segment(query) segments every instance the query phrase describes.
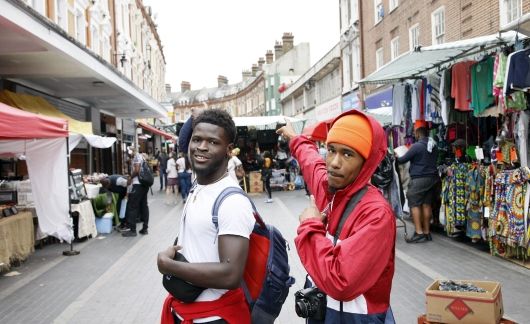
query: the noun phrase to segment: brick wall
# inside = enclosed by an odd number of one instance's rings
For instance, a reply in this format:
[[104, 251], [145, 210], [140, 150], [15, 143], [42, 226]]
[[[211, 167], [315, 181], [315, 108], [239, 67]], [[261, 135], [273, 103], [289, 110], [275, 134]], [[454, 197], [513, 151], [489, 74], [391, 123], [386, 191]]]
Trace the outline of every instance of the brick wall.
[[[445, 6], [445, 42], [449, 42], [491, 34], [498, 32], [500, 23], [499, 12], [499, 0], [400, 0], [397, 8], [389, 13], [389, 0], [383, 0], [384, 12], [384, 17], [378, 24], [374, 24], [375, 20], [374, 0], [362, 1], [361, 15], [362, 23], [362, 46], [363, 66], [361, 72], [361, 79], [376, 70], [376, 64], [375, 51], [382, 46], [384, 54], [384, 64], [388, 63], [391, 59], [390, 40], [399, 35], [399, 53], [403, 54], [409, 50], [409, 28], [419, 23], [420, 32], [419, 41], [422, 46], [432, 45], [431, 13], [440, 7]], [[523, 0], [523, 14], [530, 12], [530, 1]]]

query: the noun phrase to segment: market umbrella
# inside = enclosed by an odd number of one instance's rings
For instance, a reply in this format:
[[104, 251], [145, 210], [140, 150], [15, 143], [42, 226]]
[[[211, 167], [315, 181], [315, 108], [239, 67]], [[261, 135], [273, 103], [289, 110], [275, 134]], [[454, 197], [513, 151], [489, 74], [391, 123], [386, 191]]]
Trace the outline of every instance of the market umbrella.
[[329, 130], [334, 119], [332, 118], [333, 119], [328, 119], [309, 126], [305, 127], [302, 132], [302, 134], [307, 136], [308, 137], [312, 140], [317, 141], [325, 141], [327, 137], [327, 134]]

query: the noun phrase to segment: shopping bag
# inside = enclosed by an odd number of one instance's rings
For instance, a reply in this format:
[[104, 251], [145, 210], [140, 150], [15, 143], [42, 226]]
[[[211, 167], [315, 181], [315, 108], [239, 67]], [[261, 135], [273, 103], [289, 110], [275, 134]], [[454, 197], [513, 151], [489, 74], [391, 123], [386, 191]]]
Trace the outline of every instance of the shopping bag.
[[121, 202], [121, 203], [119, 214], [119, 218], [124, 220], [126, 212], [127, 198], [123, 198]]
[[441, 225], [445, 227], [447, 223], [446, 220], [446, 209], [444, 204], [442, 204], [439, 213], [439, 221]]

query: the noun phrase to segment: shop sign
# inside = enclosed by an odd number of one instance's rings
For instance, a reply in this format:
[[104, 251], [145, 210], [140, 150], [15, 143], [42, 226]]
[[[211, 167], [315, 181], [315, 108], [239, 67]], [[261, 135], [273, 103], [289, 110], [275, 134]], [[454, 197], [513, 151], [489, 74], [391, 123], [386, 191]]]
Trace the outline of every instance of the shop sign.
[[341, 113], [341, 96], [339, 96], [326, 102], [320, 105], [316, 106], [315, 111], [315, 117], [317, 121], [327, 120], [328, 119], [333, 118], [337, 116]]
[[389, 87], [382, 90], [372, 94], [368, 95], [365, 100], [365, 108], [368, 109], [372, 109], [384, 107], [391, 107], [392, 105], [392, 96], [393, 94], [392, 87]]
[[122, 133], [128, 135], [134, 136], [136, 131], [135, 123], [133, 119], [124, 119], [122, 120], [123, 126]]
[[346, 95], [342, 97], [342, 112], [348, 111], [354, 109], [358, 109], [359, 103], [358, 91], [352, 91]]

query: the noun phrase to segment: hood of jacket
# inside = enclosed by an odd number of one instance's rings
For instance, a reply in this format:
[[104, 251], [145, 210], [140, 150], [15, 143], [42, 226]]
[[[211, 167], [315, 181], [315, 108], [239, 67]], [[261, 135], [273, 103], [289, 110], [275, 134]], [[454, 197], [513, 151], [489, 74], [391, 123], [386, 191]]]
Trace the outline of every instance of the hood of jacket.
[[[344, 188], [336, 191], [335, 196], [335, 200], [340, 202], [339, 205], [334, 208], [342, 213], [347, 203], [352, 196], [364, 186], [370, 183], [370, 179], [387, 152], [387, 141], [384, 130], [378, 121], [358, 110], [351, 110], [341, 114], [333, 120], [331, 128], [335, 122], [343, 116], [357, 114], [365, 117], [369, 122], [371, 126], [372, 136], [372, 146], [368, 158], [365, 160], [357, 178], [350, 184]], [[330, 224], [331, 228], [335, 228], [336, 224]], [[334, 217], [334, 221], [338, 222], [338, 218]]]

